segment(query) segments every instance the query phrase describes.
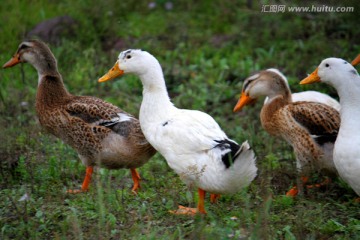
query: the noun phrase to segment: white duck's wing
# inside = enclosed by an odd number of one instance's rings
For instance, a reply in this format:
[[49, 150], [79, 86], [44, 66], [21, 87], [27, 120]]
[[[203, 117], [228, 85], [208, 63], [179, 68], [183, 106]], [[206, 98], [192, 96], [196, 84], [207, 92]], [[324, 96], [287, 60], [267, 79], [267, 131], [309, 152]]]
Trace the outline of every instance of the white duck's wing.
[[226, 135], [221, 129], [214, 119], [207, 114], [199, 111], [189, 110], [177, 110], [175, 113], [170, 115], [169, 119], [165, 120], [161, 125], [157, 127], [156, 132], [152, 137], [155, 140], [152, 142], [160, 142], [161, 147], [156, 147], [161, 152], [168, 151], [166, 150], [174, 151], [180, 154], [188, 154], [205, 151], [212, 149], [228, 137]]

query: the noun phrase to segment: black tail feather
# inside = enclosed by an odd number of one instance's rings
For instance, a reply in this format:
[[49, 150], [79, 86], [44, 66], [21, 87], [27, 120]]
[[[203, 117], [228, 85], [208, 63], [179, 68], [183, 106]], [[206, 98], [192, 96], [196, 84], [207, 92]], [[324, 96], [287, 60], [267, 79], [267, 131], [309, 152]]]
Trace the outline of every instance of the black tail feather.
[[[225, 165], [227, 169], [228, 168], [233, 164], [237, 157], [242, 151], [243, 150], [239, 148], [241, 147], [236, 143], [227, 139], [223, 139], [225, 140], [216, 140], [214, 141], [218, 143], [215, 147], [219, 148], [222, 150], [227, 152], [222, 155], [222, 161]], [[231, 150], [230, 151], [226, 151], [227, 150]]]

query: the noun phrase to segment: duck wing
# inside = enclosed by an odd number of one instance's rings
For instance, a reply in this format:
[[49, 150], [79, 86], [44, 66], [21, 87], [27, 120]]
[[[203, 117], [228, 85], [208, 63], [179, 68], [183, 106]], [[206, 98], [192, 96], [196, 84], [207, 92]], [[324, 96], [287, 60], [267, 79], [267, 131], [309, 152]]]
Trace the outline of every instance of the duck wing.
[[205, 113], [194, 110], [179, 110], [175, 113], [170, 115], [170, 117], [163, 122], [156, 130], [156, 133], [149, 137], [155, 138], [153, 142], [159, 142], [164, 152], [174, 150], [178, 154], [194, 154], [196, 153], [210, 150], [217, 146], [219, 147], [225, 146], [224, 140], [228, 139], [226, 135], [212, 117]]
[[73, 98], [71, 102], [66, 105], [66, 110], [68, 114], [72, 117], [80, 119], [87, 124], [92, 127], [94, 132], [101, 129], [105, 127], [118, 134], [125, 136], [127, 136], [132, 128], [136, 127], [139, 128], [139, 124], [138, 120], [131, 115], [123, 111], [119, 108], [109, 103], [97, 98], [91, 97], [82, 96], [78, 96]]
[[312, 102], [297, 102], [290, 105], [288, 109], [295, 121], [306, 129], [307, 129], [314, 139], [318, 144], [322, 145], [327, 142], [331, 142], [334, 143], [336, 139], [340, 126], [340, 116], [339, 112], [335, 109], [324, 104]]

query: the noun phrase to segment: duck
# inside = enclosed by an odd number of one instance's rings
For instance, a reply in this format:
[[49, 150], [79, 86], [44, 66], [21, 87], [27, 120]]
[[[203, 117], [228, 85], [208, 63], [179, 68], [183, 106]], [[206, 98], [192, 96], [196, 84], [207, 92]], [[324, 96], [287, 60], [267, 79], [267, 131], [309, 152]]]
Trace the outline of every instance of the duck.
[[[308, 102], [316, 102], [325, 104], [334, 108], [339, 111], [341, 107], [339, 102], [335, 99], [324, 93], [316, 91], [308, 90], [309, 91], [304, 91], [295, 93], [291, 93], [292, 102], [299, 102], [303, 101]], [[281, 79], [285, 81], [287, 85], [288, 84], [288, 80], [287, 80], [286, 76], [279, 71], [279, 74], [282, 74]], [[268, 101], [268, 97], [266, 97], [264, 101], [264, 105]]]
[[199, 194], [197, 208], [180, 206], [177, 210], [169, 211], [172, 213], [190, 215], [207, 213], [204, 205], [206, 192], [210, 193], [210, 198], [214, 199], [223, 194], [233, 194], [248, 186], [257, 175], [256, 159], [255, 154], [247, 141], [240, 144], [229, 138], [211, 116], [201, 111], [177, 108], [171, 101], [167, 90], [162, 68], [157, 59], [148, 52], [138, 49], [130, 49], [120, 53], [114, 66], [102, 77], [97, 81], [104, 82], [126, 74], [133, 74], [139, 77], [143, 86], [143, 97], [139, 114], [141, 128], [146, 138], [152, 145], [165, 159], [170, 168], [176, 172], [180, 178], [190, 189], [197, 188]]
[[134, 184], [132, 190], [135, 194], [140, 187], [140, 175], [136, 169], [140, 167], [147, 162], [157, 152], [146, 139], [141, 130], [139, 120], [132, 115], [112, 104], [95, 97], [89, 96], [78, 96], [70, 94], [64, 84], [62, 76], [58, 71], [57, 62], [55, 57], [48, 46], [44, 42], [35, 39], [22, 42], [14, 55], [8, 62], [3, 65], [3, 68], [9, 68], [21, 63], [28, 63], [34, 67], [38, 74], [38, 84], [36, 96], [36, 110], [39, 121], [43, 129], [61, 140], [72, 147], [77, 153], [81, 161], [86, 167], [86, 174], [80, 189], [67, 190], [68, 193], [78, 193], [88, 191], [95, 165], [96, 166], [111, 169], [116, 169], [125, 168], [130, 169], [131, 174]]
[[299, 82], [302, 84], [308, 84], [318, 82], [323, 82], [330, 85], [336, 89], [340, 99], [341, 109], [340, 113], [341, 121], [339, 132], [335, 144], [333, 157], [336, 168], [341, 178], [360, 196], [360, 112], [360, 108], [359, 104], [360, 100], [360, 77], [354, 66], [360, 63], [360, 54], [351, 64], [340, 58], [328, 58], [323, 60], [313, 73]]
[[[293, 147], [296, 158], [296, 167], [302, 181], [305, 185], [309, 178], [307, 174], [311, 174], [314, 170], [324, 172], [331, 176], [336, 175], [337, 173], [332, 157], [332, 152], [340, 124], [340, 116], [338, 111], [334, 108], [321, 103], [300, 101], [301, 102], [293, 102], [291, 92], [284, 75], [277, 69], [272, 68], [257, 72], [245, 79], [242, 89], [240, 98], [234, 108], [234, 112], [240, 111], [245, 106], [261, 96], [267, 96], [268, 100], [261, 109], [260, 118], [262, 126], [270, 135], [282, 138], [286, 141]], [[300, 182], [290, 190], [285, 194], [292, 197], [299, 193]], [[329, 181], [327, 179], [324, 184]], [[312, 187], [312, 184], [307, 187]]]

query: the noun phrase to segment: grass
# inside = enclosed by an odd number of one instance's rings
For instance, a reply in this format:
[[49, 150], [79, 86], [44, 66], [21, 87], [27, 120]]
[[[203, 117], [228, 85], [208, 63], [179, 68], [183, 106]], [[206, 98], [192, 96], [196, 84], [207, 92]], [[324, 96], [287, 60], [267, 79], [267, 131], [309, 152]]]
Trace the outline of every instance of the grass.
[[[100, 169], [96, 172], [89, 193], [72, 196], [65, 193], [66, 189], [80, 187], [85, 171], [74, 150], [41, 130], [35, 114], [35, 98], [37, 82], [37, 73], [27, 64], [0, 71], [0, 124], [2, 128], [0, 138], [0, 239], [299, 239], [360, 239], [360, 223], [359, 204], [352, 202], [356, 195], [345, 183], [337, 178], [327, 189], [315, 190], [294, 199], [285, 198], [284, 194], [292, 185], [296, 176], [294, 158], [291, 147], [279, 139], [272, 138], [261, 128], [258, 116], [261, 104], [246, 108], [241, 114], [233, 114], [232, 109], [238, 97], [243, 79], [254, 71], [275, 66], [287, 75], [293, 92], [315, 89], [337, 97], [335, 90], [322, 84], [303, 87], [297, 82], [314, 69], [323, 58], [335, 56], [350, 60], [360, 51], [356, 1], [347, 1], [345, 6], [355, 6], [355, 13], [260, 13], [261, 5], [254, 2], [250, 9], [245, 1], [174, 1], [172, 10], [165, 10], [165, 1], [158, 0], [154, 9], [148, 8], [148, 1], [55, 1], [36, 0], [32, 2], [17, 0], [2, 3], [0, 18], [0, 52], [0, 61], [5, 64], [27, 33], [38, 23], [52, 17], [68, 15], [78, 21], [73, 34], [61, 36], [59, 43], [50, 44], [69, 91], [75, 94], [97, 96], [113, 103], [137, 116], [141, 100], [141, 83], [135, 76], [128, 76], [108, 84], [98, 84], [97, 79], [113, 65], [119, 52], [128, 48], [141, 48], [149, 51], [158, 58], [163, 68], [170, 95], [177, 107], [201, 110], [211, 114], [231, 137], [239, 142], [248, 139], [258, 155], [259, 175], [249, 188], [233, 196], [223, 196], [217, 204], [206, 203], [208, 215], [191, 218], [174, 216], [168, 213], [179, 204], [195, 206], [197, 196], [184, 185], [161, 156], [157, 155], [139, 170], [143, 179], [142, 188], [138, 195], [131, 194], [132, 181], [129, 170], [112, 170]], [[264, 3], [290, 5], [286, 1]], [[294, 1], [291, 5], [304, 6], [304, 3]], [[120, 41], [122, 48], [115, 49], [115, 44]], [[305, 6], [317, 3], [308, 0]], [[337, 1], [329, 1], [330, 5], [337, 5]]]

